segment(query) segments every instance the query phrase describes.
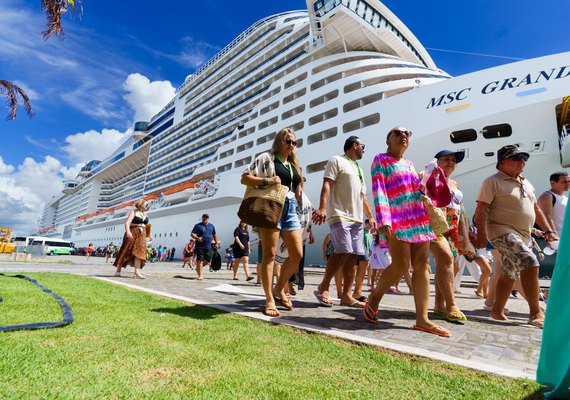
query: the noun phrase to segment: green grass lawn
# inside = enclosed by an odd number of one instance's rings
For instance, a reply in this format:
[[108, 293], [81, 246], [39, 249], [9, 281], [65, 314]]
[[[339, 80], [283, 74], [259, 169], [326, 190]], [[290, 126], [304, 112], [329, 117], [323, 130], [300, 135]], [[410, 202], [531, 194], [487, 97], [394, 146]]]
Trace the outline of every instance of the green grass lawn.
[[[404, 355], [365, 345], [361, 345], [213, 310], [132, 290], [90, 278], [64, 274], [31, 273], [27, 274], [61, 296], [72, 306], [76, 321], [64, 328], [0, 333], [0, 399], [150, 398], [155, 399], [191, 398], [208, 399], [541, 399], [542, 388], [530, 380], [502, 378], [418, 357]], [[62, 319], [60, 308], [56, 301], [27, 281], [0, 276], [0, 326], [43, 321], [57, 321]]]

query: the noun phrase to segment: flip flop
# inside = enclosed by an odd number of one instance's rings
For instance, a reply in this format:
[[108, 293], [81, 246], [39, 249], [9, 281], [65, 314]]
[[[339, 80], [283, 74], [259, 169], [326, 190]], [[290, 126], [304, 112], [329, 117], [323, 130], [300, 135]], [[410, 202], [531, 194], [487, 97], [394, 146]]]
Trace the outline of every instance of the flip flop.
[[466, 322], [467, 320], [466, 316], [465, 316], [461, 311], [457, 310], [456, 311], [452, 311], [448, 313], [446, 313], [445, 319], [449, 322], [457, 322], [461, 323], [462, 322]]
[[452, 335], [451, 333], [444, 328], [438, 325], [434, 325], [430, 327], [424, 327], [417, 325], [413, 325], [412, 329], [437, 335], [443, 337], [451, 337]]
[[378, 311], [374, 311], [370, 305], [368, 304], [370, 303], [365, 303], [365, 305], [363, 309], [363, 314], [365, 319], [369, 322], [375, 324], [378, 322]]
[[279, 311], [276, 308], [272, 307], [265, 307], [263, 313], [265, 315], [271, 317], [279, 317], [280, 315]]
[[290, 301], [289, 299], [285, 300], [279, 297], [275, 296], [273, 296], [275, 301], [288, 310], [293, 310], [293, 305]]
[[327, 307], [331, 307], [333, 306], [333, 302], [330, 299], [330, 298], [322, 294], [317, 290], [316, 289], [313, 293], [319, 303], [323, 306]]
[[362, 302], [358, 300], [356, 300], [348, 304], [339, 304], [342, 306], [353, 308], [358, 308], [362, 309], [364, 308], [366, 303]]
[[360, 302], [365, 302], [367, 299], [367, 297], [365, 296], [361, 296], [355, 299]]
[[540, 318], [535, 318], [537, 319], [530, 320], [529, 319], [528, 324], [539, 328], [542, 329], [543, 329], [544, 325], [544, 319]]
[[446, 310], [442, 309], [434, 309], [433, 312], [434, 315], [444, 318], [446, 318], [447, 314]]
[[485, 295], [484, 297], [483, 295], [479, 293], [475, 290], [474, 292], [476, 296], [480, 298], [485, 299]]

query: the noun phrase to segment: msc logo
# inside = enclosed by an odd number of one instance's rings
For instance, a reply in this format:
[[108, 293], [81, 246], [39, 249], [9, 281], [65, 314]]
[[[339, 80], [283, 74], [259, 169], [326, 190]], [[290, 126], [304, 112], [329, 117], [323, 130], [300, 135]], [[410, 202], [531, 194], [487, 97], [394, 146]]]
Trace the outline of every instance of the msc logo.
[[449, 104], [455, 101], [461, 101], [468, 97], [468, 93], [470, 92], [471, 88], [465, 88], [459, 91], [454, 91], [443, 95], [438, 98], [432, 98], [426, 108], [427, 109], [443, 105]]

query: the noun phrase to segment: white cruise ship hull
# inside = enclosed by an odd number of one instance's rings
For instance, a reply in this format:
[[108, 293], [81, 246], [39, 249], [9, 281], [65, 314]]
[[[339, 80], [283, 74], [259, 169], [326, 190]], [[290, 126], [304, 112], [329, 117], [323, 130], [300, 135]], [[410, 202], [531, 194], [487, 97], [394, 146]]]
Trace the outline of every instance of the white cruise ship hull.
[[[236, 213], [245, 188], [239, 182], [244, 168], [261, 152], [269, 150], [275, 132], [284, 127], [294, 127], [299, 141], [298, 156], [307, 180], [304, 190], [317, 207], [325, 163], [332, 155], [341, 154], [344, 142], [349, 135], [358, 135], [366, 145], [366, 152], [361, 162], [370, 189], [370, 165], [375, 153], [386, 151], [385, 136], [393, 126], [403, 125], [414, 132], [406, 157], [415, 163], [418, 172], [440, 149], [465, 150], [466, 156], [454, 175], [464, 193], [464, 202], [469, 214], [474, 210], [477, 191], [482, 180], [495, 172], [496, 152], [502, 146], [515, 143], [531, 154], [525, 173], [539, 193], [547, 188], [549, 175], [570, 165], [570, 149], [566, 155], [567, 105], [564, 101], [570, 94], [570, 52], [518, 62], [453, 78], [437, 69], [423, 48], [407, 28], [380, 3], [362, 1], [367, 7], [361, 17], [378, 28], [363, 25], [359, 15], [341, 2], [320, 2], [317, 14], [289, 13], [262, 21], [246, 31], [202, 69], [189, 77], [176, 96], [151, 122], [147, 130], [138, 133], [137, 140], [97, 166], [52, 203], [43, 226], [54, 225], [56, 233], [69, 237], [81, 248], [91, 242], [100, 247], [111, 241], [121, 242], [125, 214], [102, 218], [95, 212], [149, 195], [152, 205], [149, 216], [153, 226], [154, 246], [176, 247], [179, 256], [194, 226], [207, 211], [225, 248], [233, 241], [232, 233], [239, 222]], [[307, 247], [306, 263], [322, 263], [321, 244], [328, 227], [315, 228], [316, 244]], [[58, 208], [74, 196], [79, 198], [68, 208], [67, 220], [55, 221]], [[253, 63], [243, 70], [227, 69], [235, 76], [224, 81], [223, 69], [232, 63]], [[170, 188], [185, 182], [196, 182], [198, 187], [178, 192]], [[246, 57], [240, 53], [259, 44], [264, 37], [267, 43]]]

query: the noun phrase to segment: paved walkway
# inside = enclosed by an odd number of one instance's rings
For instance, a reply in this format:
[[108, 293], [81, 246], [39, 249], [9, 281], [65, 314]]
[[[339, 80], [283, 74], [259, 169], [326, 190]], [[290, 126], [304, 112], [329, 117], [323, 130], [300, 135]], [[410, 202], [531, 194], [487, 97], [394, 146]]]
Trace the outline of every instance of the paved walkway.
[[427, 357], [497, 374], [513, 377], [525, 377], [534, 381], [543, 331], [527, 324], [528, 306], [524, 300], [511, 298], [507, 306], [510, 310], [510, 323], [499, 323], [488, 318], [488, 312], [482, 310], [483, 301], [474, 295], [474, 284], [466, 279], [456, 297], [459, 306], [469, 319], [464, 325], [449, 323], [434, 316], [432, 318], [453, 333], [452, 338], [444, 338], [410, 329], [415, 320], [413, 297], [407, 294], [388, 294], [384, 296], [380, 309], [380, 322], [373, 326], [364, 320], [361, 310], [336, 305], [330, 308], [320, 306], [312, 295], [322, 277], [322, 271], [312, 268], [307, 270], [305, 288], [293, 298], [295, 309], [291, 311], [281, 310], [281, 318], [269, 318], [262, 314], [264, 299], [262, 288], [252, 282], [245, 282], [245, 277], [240, 269], [239, 281], [233, 281], [230, 271], [206, 272], [204, 281], [197, 281], [195, 272], [180, 268], [181, 262], [147, 264], [145, 270], [146, 280], [132, 279], [132, 268], [122, 277], [113, 277], [114, 268], [101, 258], [92, 258], [87, 262], [84, 257], [48, 258], [36, 262], [24, 263], [6, 262], [3, 254], [0, 258], [0, 272], [12, 272], [53, 271], [88, 275], [122, 285], [181, 300], [276, 323], [319, 332], [357, 342], [365, 343], [403, 352]]

